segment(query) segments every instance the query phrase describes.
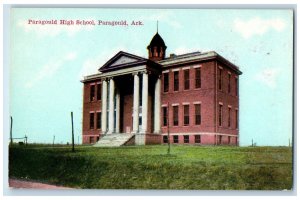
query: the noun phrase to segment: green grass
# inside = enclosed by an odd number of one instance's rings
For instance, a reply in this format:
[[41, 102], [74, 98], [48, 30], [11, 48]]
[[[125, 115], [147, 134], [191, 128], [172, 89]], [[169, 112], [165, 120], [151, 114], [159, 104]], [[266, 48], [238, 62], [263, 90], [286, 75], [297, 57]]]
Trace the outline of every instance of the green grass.
[[98, 148], [87, 146], [76, 146], [76, 153], [71, 153], [71, 146], [65, 147], [30, 146], [14, 146], [9, 148], [9, 176], [23, 179], [36, 180], [59, 185], [78, 188], [125, 189], [186, 189], [209, 190], [275, 190], [292, 189], [292, 149], [287, 147], [217, 147], [183, 146], [171, 146], [171, 155], [167, 155], [167, 146], [162, 145], [150, 146], [128, 146], [116, 148]]

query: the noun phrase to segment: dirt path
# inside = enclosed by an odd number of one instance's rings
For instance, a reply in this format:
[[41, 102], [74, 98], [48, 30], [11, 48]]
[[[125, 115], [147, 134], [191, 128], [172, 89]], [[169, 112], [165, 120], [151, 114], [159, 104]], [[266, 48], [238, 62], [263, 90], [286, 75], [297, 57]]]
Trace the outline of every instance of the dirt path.
[[21, 180], [15, 179], [11, 179], [10, 177], [9, 182], [9, 187], [16, 188], [23, 188], [40, 189], [73, 189], [71, 188], [65, 187], [53, 185], [43, 183], [28, 181]]

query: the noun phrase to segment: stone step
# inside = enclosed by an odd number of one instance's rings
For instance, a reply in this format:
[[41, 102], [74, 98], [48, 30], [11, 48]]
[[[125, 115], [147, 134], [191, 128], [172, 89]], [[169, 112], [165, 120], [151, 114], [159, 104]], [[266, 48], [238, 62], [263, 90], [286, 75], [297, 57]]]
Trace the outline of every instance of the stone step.
[[108, 134], [104, 136], [95, 144], [93, 145], [96, 147], [115, 147], [124, 145], [126, 142], [134, 136], [134, 134], [122, 133], [116, 133], [112, 134]]

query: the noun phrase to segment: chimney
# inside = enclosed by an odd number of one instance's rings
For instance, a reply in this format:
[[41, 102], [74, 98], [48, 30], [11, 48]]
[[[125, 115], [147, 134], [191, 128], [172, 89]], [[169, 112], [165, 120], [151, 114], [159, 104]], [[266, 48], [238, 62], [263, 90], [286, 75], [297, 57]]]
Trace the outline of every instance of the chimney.
[[176, 54], [172, 53], [170, 54], [170, 58], [175, 58], [176, 56]]

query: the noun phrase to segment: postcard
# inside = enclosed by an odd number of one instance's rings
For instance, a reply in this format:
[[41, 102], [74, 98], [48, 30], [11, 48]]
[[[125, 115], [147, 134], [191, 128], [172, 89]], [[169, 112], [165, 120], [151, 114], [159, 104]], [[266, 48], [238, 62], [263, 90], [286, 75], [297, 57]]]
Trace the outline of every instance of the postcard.
[[9, 155], [9, 184], [10, 188], [60, 189], [72, 190], [77, 189], [176, 190], [263, 190], [274, 191], [293, 190], [293, 129], [294, 13], [293, 9], [194, 9], [154, 8], [14, 8], [10, 9], [9, 90]]

